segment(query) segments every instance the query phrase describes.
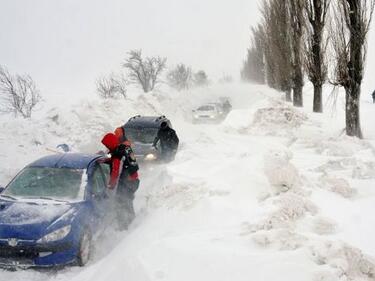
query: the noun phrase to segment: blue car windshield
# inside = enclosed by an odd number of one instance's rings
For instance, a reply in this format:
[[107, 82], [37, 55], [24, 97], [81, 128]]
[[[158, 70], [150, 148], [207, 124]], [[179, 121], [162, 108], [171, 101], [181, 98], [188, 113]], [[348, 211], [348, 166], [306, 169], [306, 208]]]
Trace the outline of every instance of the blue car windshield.
[[12, 197], [41, 198], [62, 200], [77, 199], [80, 195], [81, 184], [83, 180], [84, 170], [80, 169], [59, 168], [39, 167], [28, 167], [23, 170], [7, 187], [2, 194]]

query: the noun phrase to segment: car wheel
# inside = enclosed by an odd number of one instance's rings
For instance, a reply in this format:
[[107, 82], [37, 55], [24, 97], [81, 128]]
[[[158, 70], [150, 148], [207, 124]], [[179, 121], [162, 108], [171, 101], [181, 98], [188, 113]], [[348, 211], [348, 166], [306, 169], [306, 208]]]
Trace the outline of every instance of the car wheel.
[[85, 230], [82, 235], [80, 240], [77, 261], [78, 259], [78, 265], [81, 266], [85, 266], [90, 259], [91, 254], [92, 250], [92, 238], [90, 232], [87, 230]]

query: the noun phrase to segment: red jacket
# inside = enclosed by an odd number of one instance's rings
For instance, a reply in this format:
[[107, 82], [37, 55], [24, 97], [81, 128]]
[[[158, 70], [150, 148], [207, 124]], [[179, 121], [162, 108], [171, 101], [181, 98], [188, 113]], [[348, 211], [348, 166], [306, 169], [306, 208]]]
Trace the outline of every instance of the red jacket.
[[119, 127], [115, 129], [114, 133], [119, 140], [119, 142], [125, 144], [127, 146], [131, 146], [131, 142], [129, 141], [125, 135], [124, 129], [123, 127]]
[[[111, 167], [111, 173], [110, 177], [109, 186], [110, 189], [114, 189], [117, 185], [120, 174], [121, 163], [121, 159], [120, 159], [116, 157], [111, 157], [110, 161]], [[106, 146], [109, 150], [110, 153], [113, 153], [116, 149], [120, 143], [118, 137], [112, 133], [109, 133], [104, 136], [102, 140], [102, 144]], [[135, 173], [131, 174], [128, 179], [131, 180], [137, 180], [138, 178], [138, 174], [136, 171]]]

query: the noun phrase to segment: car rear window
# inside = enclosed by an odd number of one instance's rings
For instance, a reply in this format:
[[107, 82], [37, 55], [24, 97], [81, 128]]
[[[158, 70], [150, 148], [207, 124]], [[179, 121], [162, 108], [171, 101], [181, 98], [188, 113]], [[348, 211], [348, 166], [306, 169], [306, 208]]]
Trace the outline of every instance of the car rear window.
[[132, 142], [148, 143], [152, 143], [154, 140], [157, 134], [158, 130], [158, 128], [157, 128], [138, 127], [140, 128], [127, 128], [125, 129], [125, 133], [128, 139]]
[[211, 111], [215, 110], [214, 106], [206, 105], [208, 106], [202, 106], [198, 108], [198, 111]]

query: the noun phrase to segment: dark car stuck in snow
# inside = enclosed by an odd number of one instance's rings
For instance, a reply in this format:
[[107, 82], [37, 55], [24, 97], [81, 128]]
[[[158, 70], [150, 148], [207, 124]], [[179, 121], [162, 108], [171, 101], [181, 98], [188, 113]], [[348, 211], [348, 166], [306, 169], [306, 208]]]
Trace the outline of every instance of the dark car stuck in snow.
[[106, 179], [108, 172], [108, 167], [103, 156], [72, 153], [67, 153], [43, 157], [24, 168], [0, 193], [0, 266], [9, 268], [18, 267], [24, 268], [33, 267], [47, 267], [71, 264], [85, 265], [89, 261], [93, 243], [93, 237], [104, 230], [109, 214], [109, 199], [106, 188]]
[[[137, 159], [139, 161], [153, 162], [159, 160], [166, 160], [162, 158], [164, 157], [163, 150], [160, 144], [154, 145], [155, 138], [157, 138], [159, 130], [160, 130], [163, 124], [166, 124], [168, 128], [172, 129], [172, 125], [170, 120], [164, 116], [142, 116], [138, 115], [129, 119], [127, 123], [124, 126], [124, 130], [127, 137], [130, 140]], [[174, 155], [178, 149], [176, 148], [173, 153]], [[172, 155], [172, 159], [175, 157]]]

